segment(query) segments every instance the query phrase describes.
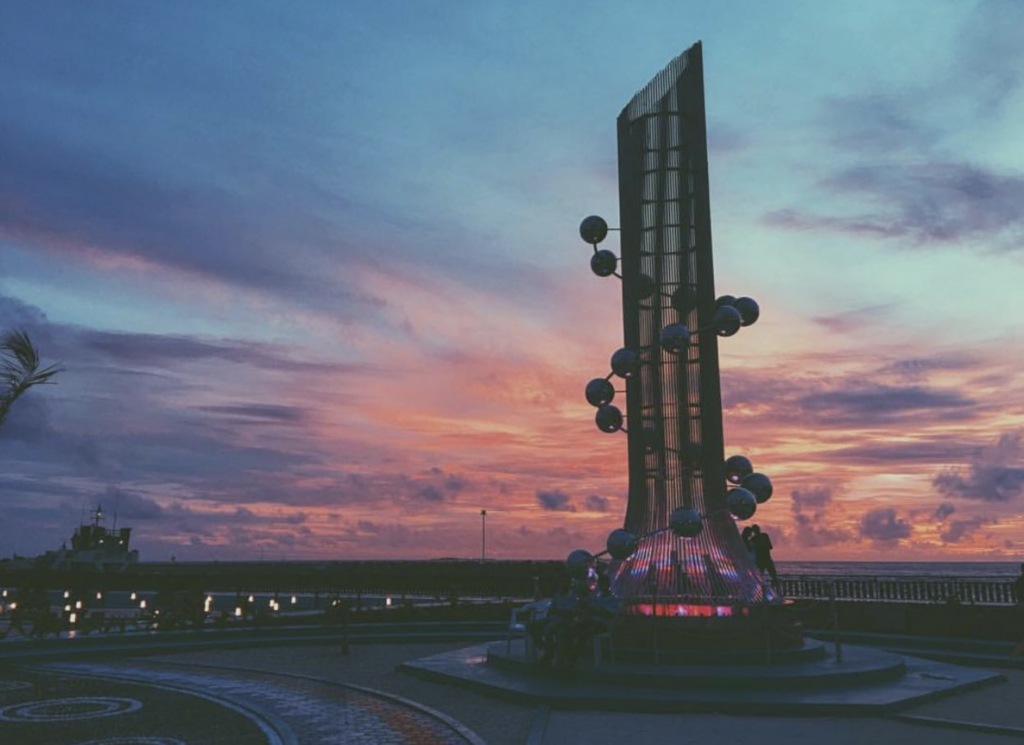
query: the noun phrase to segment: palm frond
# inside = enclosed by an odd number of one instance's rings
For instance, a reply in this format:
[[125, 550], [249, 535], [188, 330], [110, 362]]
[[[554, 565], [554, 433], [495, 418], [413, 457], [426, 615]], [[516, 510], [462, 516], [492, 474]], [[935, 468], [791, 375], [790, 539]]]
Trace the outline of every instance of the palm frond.
[[40, 356], [38, 350], [32, 343], [27, 333], [19, 329], [7, 334], [0, 343], [0, 400], [0, 425], [4, 421], [13, 403], [34, 385], [53, 384], [52, 377], [62, 370], [57, 364], [39, 370]]

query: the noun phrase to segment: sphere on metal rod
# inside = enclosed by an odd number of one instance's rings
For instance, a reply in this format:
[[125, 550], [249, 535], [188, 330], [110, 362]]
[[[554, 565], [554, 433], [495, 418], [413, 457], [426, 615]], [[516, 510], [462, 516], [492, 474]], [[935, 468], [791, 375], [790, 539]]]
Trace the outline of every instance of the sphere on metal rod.
[[692, 537], [697, 535], [703, 530], [703, 522], [701, 514], [692, 508], [678, 508], [671, 513], [669, 520], [669, 526], [675, 535], [681, 537]]
[[639, 355], [633, 350], [626, 348], [622, 348], [614, 352], [609, 363], [614, 374], [625, 379], [629, 378], [636, 374], [639, 366]]
[[623, 529], [616, 529], [609, 534], [606, 546], [609, 554], [613, 559], [622, 560], [627, 558], [635, 552], [638, 546], [638, 538], [632, 533]]
[[604, 378], [595, 378], [588, 382], [585, 391], [585, 395], [588, 402], [595, 407], [599, 407], [608, 404], [613, 400], [615, 393], [614, 388], [610, 381]]
[[773, 493], [773, 486], [771, 480], [765, 474], [753, 472], [747, 475], [741, 481], [741, 487], [753, 493], [756, 498], [756, 501], [760, 504], [769, 500]]
[[760, 312], [758, 303], [754, 299], [747, 297], [739, 297], [732, 306], [738, 310], [741, 315], [743, 327], [752, 325], [758, 320]]
[[757, 502], [755, 495], [746, 489], [741, 487], [737, 487], [729, 491], [726, 496], [727, 506], [730, 512], [737, 518], [743, 520], [749, 519], [756, 512]]
[[712, 324], [716, 332], [720, 336], [731, 336], [738, 332], [742, 324], [742, 317], [737, 309], [730, 305], [722, 305], [717, 308], [712, 317]]
[[736, 484], [740, 484], [742, 479], [753, 472], [753, 468], [750, 460], [744, 456], [740, 455], [735, 455], [728, 458], [725, 462], [725, 471], [726, 479], [731, 483]]
[[614, 405], [604, 405], [599, 408], [594, 419], [598, 428], [607, 433], [615, 433], [622, 429], [623, 423], [623, 416], [621, 411]]
[[582, 549], [578, 549], [571, 552], [566, 559], [566, 565], [569, 572], [573, 577], [578, 577], [583, 576], [586, 572], [588, 567], [593, 560], [593, 556], [587, 551]]
[[722, 295], [716, 299], [716, 308], [727, 306], [734, 306], [737, 298], [731, 295]]
[[593, 273], [600, 277], [605, 277], [613, 275], [617, 268], [618, 258], [614, 253], [608, 250], [600, 250], [595, 252], [591, 259], [590, 263]]
[[662, 329], [660, 337], [660, 342], [663, 349], [667, 352], [673, 354], [679, 354], [685, 352], [690, 343], [691, 337], [691, 333], [685, 325], [680, 323], [668, 325]]
[[685, 315], [695, 309], [697, 304], [697, 296], [694, 288], [684, 284], [673, 291], [670, 298], [672, 307], [680, 313]]
[[579, 230], [581, 238], [587, 243], [595, 245], [603, 241], [607, 235], [608, 231], [608, 226], [605, 220], [599, 216], [593, 215], [587, 217], [581, 222]]

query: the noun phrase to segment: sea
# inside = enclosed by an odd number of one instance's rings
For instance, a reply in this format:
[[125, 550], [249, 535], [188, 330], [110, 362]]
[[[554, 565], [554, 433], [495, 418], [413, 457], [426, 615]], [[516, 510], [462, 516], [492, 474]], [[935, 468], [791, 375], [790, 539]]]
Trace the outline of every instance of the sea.
[[840, 561], [835, 562], [819, 561], [776, 561], [779, 573], [785, 576], [851, 576], [889, 578], [914, 577], [926, 578], [947, 577], [960, 577], [1006, 579], [1013, 579], [1021, 574], [1021, 562], [874, 562]]

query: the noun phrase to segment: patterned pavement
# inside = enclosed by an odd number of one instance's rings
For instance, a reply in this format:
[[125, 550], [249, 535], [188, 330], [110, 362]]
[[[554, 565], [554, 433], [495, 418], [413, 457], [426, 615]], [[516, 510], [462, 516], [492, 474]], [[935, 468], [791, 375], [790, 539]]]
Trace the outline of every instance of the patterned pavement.
[[0, 672], [0, 743], [14, 745], [219, 745], [223, 743], [245, 743], [249, 745], [272, 745], [262, 729], [250, 716], [203, 697], [125, 682], [102, 681], [25, 668], [20, 669], [2, 668]]
[[228, 670], [142, 661], [130, 661], [121, 663], [63, 663], [43, 665], [35, 668], [53, 673], [143, 684], [174, 691], [187, 691], [227, 705], [260, 721], [265, 737], [247, 742], [289, 745], [464, 745], [479, 742], [478, 738], [454, 722], [404, 700], [372, 694], [362, 690], [310, 679], [243, 670]]

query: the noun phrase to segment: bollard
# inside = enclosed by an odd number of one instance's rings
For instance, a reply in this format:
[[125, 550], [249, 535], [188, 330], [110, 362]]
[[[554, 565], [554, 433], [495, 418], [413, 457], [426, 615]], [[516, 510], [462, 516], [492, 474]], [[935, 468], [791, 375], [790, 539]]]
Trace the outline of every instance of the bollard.
[[349, 636], [349, 608], [347, 600], [342, 603], [341, 611], [342, 619], [342, 628], [341, 651], [341, 655], [348, 655], [350, 651]]
[[829, 594], [834, 636], [835, 654], [837, 663], [842, 662], [842, 647], [839, 632], [839, 626], [838, 611], [836, 597], [835, 582], [831, 581], [829, 587]]

